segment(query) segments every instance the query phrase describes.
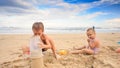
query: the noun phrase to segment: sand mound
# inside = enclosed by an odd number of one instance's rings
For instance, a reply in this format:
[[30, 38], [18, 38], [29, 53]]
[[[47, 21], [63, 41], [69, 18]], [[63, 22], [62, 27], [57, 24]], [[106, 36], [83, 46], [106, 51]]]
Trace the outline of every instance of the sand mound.
[[[55, 67], [60, 68], [120, 68], [120, 54], [118, 54], [114, 52], [116, 48], [119, 48], [116, 46], [103, 46], [105, 47], [101, 47], [100, 53], [99, 53], [96, 55], [81, 55], [83, 54], [77, 55], [71, 55], [71, 54], [63, 56], [62, 57], [61, 59], [57, 60], [53, 57], [52, 53], [48, 52], [45, 53], [44, 60], [45, 64], [45, 68], [57, 68]], [[5, 58], [5, 56], [0, 62], [0, 68], [30, 68], [30, 61], [28, 60], [24, 60], [22, 55], [21, 50], [18, 50], [18, 51], [9, 55], [7, 55], [9, 56]]]

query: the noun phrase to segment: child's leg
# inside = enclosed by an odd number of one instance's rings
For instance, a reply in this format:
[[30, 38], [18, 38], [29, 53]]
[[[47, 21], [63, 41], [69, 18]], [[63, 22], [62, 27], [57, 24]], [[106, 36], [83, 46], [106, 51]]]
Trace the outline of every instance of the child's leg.
[[86, 46], [81, 46], [83, 47], [75, 47], [72, 49], [79, 50], [86, 48]]
[[77, 54], [82, 53], [82, 50], [73, 50], [75, 51], [71, 51], [70, 54]]
[[77, 50], [69, 52], [72, 54], [84, 54], [82, 53], [90, 54], [94, 54], [94, 51], [89, 49], [83, 49], [81, 50]]
[[83, 53], [89, 54], [90, 55], [94, 54], [94, 51], [90, 49], [83, 49]]

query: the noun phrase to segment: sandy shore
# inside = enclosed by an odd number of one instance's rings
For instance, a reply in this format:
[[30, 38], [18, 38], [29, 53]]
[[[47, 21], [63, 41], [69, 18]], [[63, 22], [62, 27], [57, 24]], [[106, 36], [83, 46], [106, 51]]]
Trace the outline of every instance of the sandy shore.
[[[56, 60], [53, 56], [50, 49], [47, 51], [44, 56], [44, 60], [45, 68], [78, 68], [120, 68], [120, 54], [118, 54], [114, 52], [115, 50], [116, 49], [120, 47], [120, 44], [117, 44], [118, 41], [120, 41], [120, 33], [98, 33], [97, 36], [101, 41], [100, 53], [99, 53], [96, 55], [71, 55], [69, 54], [61, 57], [64, 57], [60, 60]], [[21, 45], [28, 45], [29, 41], [29, 37], [30, 39], [31, 35], [26, 35], [28, 34], [22, 35], [18, 34], [12, 35], [8, 35], [8, 34], [6, 35], [0, 35], [0, 68], [29, 68], [29, 64], [25, 64], [30, 61], [24, 61], [23, 58], [21, 49]], [[84, 34], [80, 33], [82, 34], [49, 34], [50, 37], [54, 40], [57, 50], [63, 49], [70, 50], [74, 47], [72, 46], [80, 46], [88, 44], [86, 40], [87, 38], [86, 34], [82, 33]]]

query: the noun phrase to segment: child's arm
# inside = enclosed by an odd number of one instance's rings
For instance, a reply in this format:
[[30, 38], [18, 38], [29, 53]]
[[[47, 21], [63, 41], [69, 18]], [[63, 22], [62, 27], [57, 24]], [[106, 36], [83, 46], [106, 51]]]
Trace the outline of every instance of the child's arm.
[[46, 38], [45, 42], [46, 40], [46, 44], [40, 44], [40, 48], [47, 48], [47, 49], [51, 48], [49, 40], [49, 39], [45, 34], [45, 40]]

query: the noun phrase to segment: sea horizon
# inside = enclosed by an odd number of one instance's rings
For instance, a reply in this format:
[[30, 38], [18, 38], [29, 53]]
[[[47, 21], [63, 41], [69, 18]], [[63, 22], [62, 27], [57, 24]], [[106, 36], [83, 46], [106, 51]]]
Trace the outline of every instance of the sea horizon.
[[[87, 29], [88, 28], [90, 27], [61, 27], [63, 28], [55, 27], [54, 28], [48, 27], [50, 28], [45, 28], [45, 33], [51, 34], [62, 33], [85, 33]], [[32, 29], [30, 28], [26, 28], [12, 27], [0, 27], [0, 34], [32, 34]], [[120, 32], [120, 28], [119, 27], [113, 28], [109, 27], [111, 28], [107, 27], [108, 28], [102, 27], [96, 27], [95, 29], [97, 33], [119, 33]]]

